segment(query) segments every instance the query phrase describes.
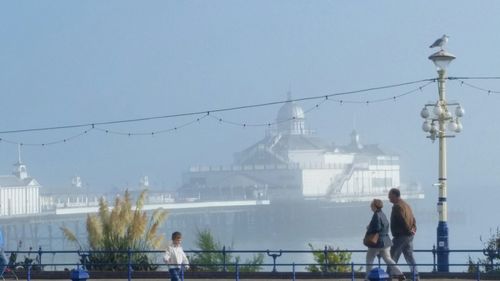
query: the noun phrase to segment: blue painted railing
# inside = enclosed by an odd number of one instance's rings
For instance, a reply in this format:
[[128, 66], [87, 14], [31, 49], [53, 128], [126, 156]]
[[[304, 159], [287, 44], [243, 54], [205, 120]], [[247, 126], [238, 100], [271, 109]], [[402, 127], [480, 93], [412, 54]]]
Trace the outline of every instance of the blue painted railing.
[[[268, 257], [269, 262], [258, 265], [265, 268], [272, 273], [290, 273], [291, 280], [296, 280], [297, 268], [314, 265], [322, 269], [324, 273], [336, 273], [329, 271], [329, 266], [344, 266], [350, 268], [350, 277], [354, 280], [356, 272], [362, 272], [361, 267], [365, 267], [364, 258], [365, 250], [333, 250], [326, 247], [322, 250], [229, 250], [224, 247], [219, 251], [185, 250], [188, 255], [203, 253], [217, 253], [222, 255], [222, 264], [191, 264], [191, 266], [215, 266], [220, 268], [219, 272], [228, 272], [229, 266], [234, 268], [235, 279], [239, 280], [242, 266], [253, 265], [239, 262], [229, 263], [229, 255], [240, 254], [244, 255], [261, 254]], [[18, 262], [10, 262], [8, 266], [11, 270], [20, 270], [26, 272], [27, 280], [30, 281], [33, 272], [47, 270], [51, 267], [55, 271], [80, 266], [84, 267], [105, 266], [126, 268], [128, 280], [132, 279], [133, 268], [138, 265], [133, 263], [133, 255], [139, 253], [146, 254], [152, 257], [156, 257], [156, 261], [149, 265], [158, 266], [158, 271], [165, 271], [166, 267], [162, 260], [164, 250], [146, 251], [135, 251], [131, 250], [115, 251], [73, 251], [63, 250], [55, 251], [51, 250], [45, 251], [39, 246], [38, 250], [22, 251], [6, 251], [7, 255], [16, 254]], [[464, 263], [450, 263], [449, 266], [463, 272], [471, 268], [475, 275], [476, 280], [480, 280], [481, 274], [481, 269], [487, 266], [499, 268], [500, 264], [494, 262], [500, 258], [500, 251], [465, 249], [461, 250], [449, 250], [449, 254], [460, 255]], [[433, 259], [431, 263], [417, 263], [420, 272], [436, 272], [438, 250], [434, 247], [430, 250], [414, 250], [415, 255], [421, 255], [417, 261]], [[127, 257], [126, 262], [118, 263], [85, 264], [85, 261], [89, 262], [88, 256], [98, 254], [108, 254], [106, 253], [122, 254]], [[350, 253], [357, 256], [352, 260], [364, 262], [352, 262], [345, 264], [333, 264], [328, 262], [327, 256], [332, 253]], [[325, 255], [324, 264], [310, 263], [299, 263], [295, 261], [298, 255], [312, 255], [313, 253]], [[477, 262], [471, 264], [467, 259], [471, 254], [486, 257], [487, 262], [483, 263]], [[54, 262], [56, 255], [64, 256], [65, 263]], [[407, 266], [404, 262], [400, 260], [399, 266]], [[24, 253], [25, 261], [18, 259]], [[422, 259], [423, 254], [429, 254], [428, 258]], [[280, 259], [289, 260], [280, 263]], [[52, 262], [46, 261], [52, 257]], [[409, 277], [414, 277], [411, 271]], [[427, 267], [427, 271], [421, 270]], [[183, 270], [181, 276], [185, 276]], [[309, 261], [313, 258], [309, 256]], [[82, 265], [80, 261], [84, 261]]]

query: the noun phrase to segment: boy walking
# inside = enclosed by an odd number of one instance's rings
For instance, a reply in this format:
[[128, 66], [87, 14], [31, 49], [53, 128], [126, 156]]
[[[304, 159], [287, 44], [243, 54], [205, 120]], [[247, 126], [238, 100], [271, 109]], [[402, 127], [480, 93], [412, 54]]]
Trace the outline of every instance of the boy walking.
[[171, 243], [166, 250], [163, 258], [165, 263], [168, 265], [171, 278], [171, 281], [178, 281], [182, 279], [180, 277], [181, 273], [181, 268], [183, 267], [187, 270], [189, 267], [189, 262], [186, 255], [181, 246], [182, 238], [182, 234], [176, 231], [172, 233], [171, 239]]

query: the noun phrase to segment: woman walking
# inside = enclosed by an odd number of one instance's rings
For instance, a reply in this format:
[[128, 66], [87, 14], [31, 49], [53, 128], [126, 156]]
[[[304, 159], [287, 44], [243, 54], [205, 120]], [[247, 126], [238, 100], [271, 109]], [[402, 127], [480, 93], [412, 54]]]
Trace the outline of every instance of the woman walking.
[[384, 261], [388, 266], [390, 276], [397, 278], [401, 281], [406, 279], [403, 274], [392, 259], [390, 255], [390, 248], [392, 244], [389, 234], [389, 222], [382, 210], [383, 206], [383, 202], [378, 199], [374, 199], [370, 206], [373, 212], [373, 215], [369, 225], [368, 225], [365, 237], [372, 237], [378, 235], [378, 239], [374, 240], [372, 244], [367, 245], [368, 249], [366, 256], [366, 275], [365, 280], [368, 280], [368, 276], [373, 266], [374, 259], [377, 254], [381, 256]]

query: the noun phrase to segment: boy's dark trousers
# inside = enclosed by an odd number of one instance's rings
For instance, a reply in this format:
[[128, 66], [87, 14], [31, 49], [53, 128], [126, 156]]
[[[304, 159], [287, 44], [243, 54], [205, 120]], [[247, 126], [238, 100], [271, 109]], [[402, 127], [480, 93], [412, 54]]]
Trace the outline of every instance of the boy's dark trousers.
[[171, 276], [171, 281], [180, 281], [181, 279], [181, 268], [171, 268], [170, 270], [169, 268], [170, 278]]

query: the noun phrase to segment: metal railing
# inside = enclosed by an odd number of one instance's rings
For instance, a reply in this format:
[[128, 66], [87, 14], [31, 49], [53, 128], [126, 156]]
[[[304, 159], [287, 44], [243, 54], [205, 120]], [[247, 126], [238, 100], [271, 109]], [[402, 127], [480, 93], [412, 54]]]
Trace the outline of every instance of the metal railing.
[[[220, 258], [220, 263], [194, 264], [189, 265], [196, 270], [186, 273], [192, 275], [196, 273], [217, 272], [226, 276], [232, 276], [238, 281], [241, 274], [246, 274], [241, 269], [246, 266], [253, 266], [259, 268], [261, 274], [287, 274], [293, 281], [300, 275], [314, 274], [320, 277], [326, 277], [339, 276], [353, 280], [357, 276], [364, 275], [364, 256], [367, 250], [334, 250], [325, 246], [323, 250], [236, 250], [223, 248], [219, 251], [185, 250], [186, 254], [192, 257], [202, 254], [217, 254]], [[25, 278], [29, 281], [33, 275], [43, 272], [49, 272], [66, 271], [70, 268], [80, 268], [92, 271], [100, 268], [100, 271], [119, 271], [127, 274], [128, 281], [132, 279], [134, 272], [139, 272], [144, 263], [137, 263], [137, 255], [146, 255], [151, 259], [147, 261], [151, 271], [158, 272], [165, 272], [168, 266], [162, 261], [164, 250], [142, 251], [127, 250], [119, 251], [95, 251], [43, 250], [40, 246], [37, 250], [21, 251], [6, 251], [7, 255], [15, 255], [16, 259], [10, 259], [7, 267], [12, 271], [19, 274], [25, 274]], [[449, 264], [450, 268], [459, 270], [448, 274], [467, 273], [473, 275], [475, 280], [480, 280], [481, 276], [487, 274], [482, 268], [499, 269], [500, 265], [494, 261], [500, 259], [500, 251], [465, 249], [447, 251], [453, 255], [459, 255], [464, 262], [457, 262]], [[415, 255], [419, 256], [418, 261], [431, 261], [415, 264], [419, 269], [420, 274], [437, 274], [437, 258], [438, 250], [434, 247], [429, 250], [414, 250]], [[259, 254], [268, 259], [259, 264], [243, 263], [233, 257], [237, 254], [246, 257]], [[350, 253], [352, 261], [345, 263], [330, 263], [329, 258], [330, 254]], [[116, 257], [118, 261], [94, 263], [92, 258], [97, 255], [109, 255]], [[313, 260], [313, 254], [322, 256], [323, 263], [300, 262]], [[485, 262], [471, 262], [471, 254], [483, 257]], [[316, 266], [318, 273], [306, 273], [305, 268], [310, 266]], [[407, 266], [400, 259], [399, 266]], [[409, 272], [409, 277], [414, 277], [415, 272]], [[19, 259], [20, 255], [24, 255], [24, 259]], [[377, 265], [381, 266], [379, 257]], [[334, 269], [342, 268], [341, 272]], [[181, 273], [184, 277], [184, 269]]]

